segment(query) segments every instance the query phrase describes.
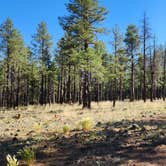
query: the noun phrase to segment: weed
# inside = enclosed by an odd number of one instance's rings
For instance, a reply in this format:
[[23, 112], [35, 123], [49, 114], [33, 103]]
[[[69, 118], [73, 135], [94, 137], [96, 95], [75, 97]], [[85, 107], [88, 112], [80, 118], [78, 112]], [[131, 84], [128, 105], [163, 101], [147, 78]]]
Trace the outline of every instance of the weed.
[[90, 139], [92, 140], [96, 138], [97, 138], [97, 133], [95, 132], [91, 132], [89, 136]]
[[21, 157], [23, 161], [25, 161], [28, 166], [30, 166], [34, 163], [35, 159], [35, 152], [33, 151], [34, 150], [28, 147], [26, 147], [20, 150], [19, 151], [18, 153], [20, 157]]
[[12, 156], [8, 154], [6, 157], [7, 162], [7, 166], [19, 166], [19, 163], [14, 154], [13, 158]]
[[43, 126], [39, 123], [36, 123], [34, 126], [35, 130], [37, 133], [41, 133], [42, 127]]
[[69, 125], [64, 125], [63, 128], [63, 133], [66, 134], [70, 131], [70, 129]]

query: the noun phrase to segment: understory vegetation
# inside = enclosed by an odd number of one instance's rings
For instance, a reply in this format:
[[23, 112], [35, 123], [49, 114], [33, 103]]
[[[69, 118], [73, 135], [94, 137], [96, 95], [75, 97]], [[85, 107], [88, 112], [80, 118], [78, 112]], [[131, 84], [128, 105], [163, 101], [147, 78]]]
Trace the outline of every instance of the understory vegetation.
[[[53, 46], [53, 41], [48, 29], [46, 22], [43, 21], [37, 25], [37, 29], [32, 36], [31, 44], [26, 45], [20, 31], [14, 25], [12, 20], [8, 17], [0, 26], [0, 107], [5, 108], [16, 108], [20, 106], [24, 106], [36, 104], [50, 104], [59, 103], [61, 104], [66, 103], [70, 104], [79, 102], [85, 108], [91, 108], [91, 101], [113, 101], [113, 107], [118, 99], [122, 101], [126, 99], [130, 99], [130, 101], [139, 100], [143, 100], [150, 99], [151, 101], [163, 98], [165, 101], [166, 91], [165, 85], [166, 83], [166, 49], [164, 45], [158, 43], [149, 22], [147, 14], [145, 13], [139, 26], [131, 24], [126, 27], [126, 31], [122, 32], [118, 26], [112, 27], [103, 27], [102, 25], [109, 11], [104, 7], [100, 6], [99, 0], [71, 0], [66, 6], [67, 14], [58, 18], [61, 26], [64, 31], [64, 36], [56, 44], [55, 49]], [[106, 45], [99, 37], [102, 33], [110, 35], [110, 43], [108, 46], [111, 53], [107, 50]]]
[[[135, 164], [140, 166], [145, 165], [162, 165], [166, 162], [165, 157], [166, 139], [166, 112], [165, 114], [166, 106], [164, 101], [159, 100], [152, 103], [148, 100], [145, 104], [143, 101], [132, 102], [126, 101], [117, 103], [115, 109], [110, 102], [92, 103], [91, 112], [87, 109], [82, 110], [82, 106], [76, 104], [71, 106], [66, 104], [62, 105], [57, 104], [44, 106], [33, 106], [23, 107], [18, 110], [19, 118], [15, 117], [16, 111], [14, 110], [0, 112], [0, 131], [0, 165], [5, 166], [7, 163], [6, 156], [10, 154], [11, 158], [9, 163], [19, 163], [19, 165], [31, 164], [35, 166], [41, 165], [45, 166], [50, 165], [121, 165], [131, 165]], [[36, 125], [36, 124], [40, 124], [40, 133]]]

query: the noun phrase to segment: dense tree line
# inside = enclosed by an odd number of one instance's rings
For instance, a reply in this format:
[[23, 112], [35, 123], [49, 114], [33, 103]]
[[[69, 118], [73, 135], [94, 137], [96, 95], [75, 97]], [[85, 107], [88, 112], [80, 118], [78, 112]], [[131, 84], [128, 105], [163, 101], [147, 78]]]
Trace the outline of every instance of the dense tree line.
[[9, 18], [1, 24], [0, 29], [0, 107], [10, 108], [12, 107], [25, 106], [31, 104], [36, 104], [69, 103], [78, 103], [83, 105], [83, 108], [91, 108], [91, 100], [96, 102], [108, 100], [113, 101], [113, 107], [117, 100], [121, 100], [130, 99], [130, 101], [139, 100], [143, 99], [146, 103], [146, 99], [154, 100], [163, 98], [165, 101], [166, 93], [166, 46], [156, 44], [156, 39], [152, 33], [146, 14], [144, 14], [141, 30], [135, 25], [128, 25], [124, 36], [117, 25], [113, 28], [110, 34], [112, 53], [108, 53], [105, 44], [99, 38], [98, 34], [107, 31], [101, 25], [105, 18], [108, 12], [104, 7], [100, 7], [99, 2], [95, 0], [71, 0], [66, 6], [68, 12], [68, 16], [60, 17], [59, 22], [64, 31], [64, 36], [60, 39], [54, 53], [52, 38], [48, 31], [46, 22], [41, 22], [37, 27], [36, 33], [32, 37], [31, 45], [25, 45], [23, 38], [19, 30], [13, 24], [12, 20]]

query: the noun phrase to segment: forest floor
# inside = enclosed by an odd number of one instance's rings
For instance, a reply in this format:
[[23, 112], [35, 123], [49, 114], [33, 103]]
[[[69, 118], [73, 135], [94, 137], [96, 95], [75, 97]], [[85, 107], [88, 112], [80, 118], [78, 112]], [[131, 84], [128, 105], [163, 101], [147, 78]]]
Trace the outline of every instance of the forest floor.
[[[80, 105], [59, 105], [57, 104], [49, 106], [31, 106], [19, 108], [18, 110], [0, 111], [0, 166], [6, 166], [6, 154], [15, 155], [19, 159], [17, 152], [26, 146], [33, 148], [36, 154], [36, 160], [33, 165], [36, 166], [67, 166], [71, 165], [90, 166], [157, 166], [166, 166], [166, 102], [161, 101], [148, 102], [144, 103], [141, 101], [137, 101], [133, 103], [127, 102], [117, 102], [116, 107], [112, 109], [112, 103], [110, 102], [92, 103], [92, 110], [82, 110]], [[88, 119], [91, 122], [88, 130], [83, 130], [81, 127], [82, 122]], [[69, 132], [64, 133], [63, 128], [68, 125]], [[20, 164], [24, 166], [24, 162], [20, 160]]]

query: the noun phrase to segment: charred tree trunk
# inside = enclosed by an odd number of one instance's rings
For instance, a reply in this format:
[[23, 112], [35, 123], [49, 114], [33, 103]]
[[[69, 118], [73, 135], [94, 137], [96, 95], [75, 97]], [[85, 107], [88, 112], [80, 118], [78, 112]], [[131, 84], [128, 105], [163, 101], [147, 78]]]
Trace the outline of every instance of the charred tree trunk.
[[[90, 89], [90, 73], [86, 68], [85, 71], [83, 73], [83, 96], [82, 94], [83, 98], [82, 96], [83, 102], [83, 109], [86, 108], [90, 109], [91, 108], [91, 104]], [[86, 40], [84, 43], [84, 51], [87, 52], [88, 46], [88, 44]], [[87, 66], [89, 66], [89, 59], [87, 59]]]
[[150, 64], [151, 70], [150, 68], [151, 72], [151, 83], [150, 96], [150, 101], [153, 102], [153, 98], [154, 86], [154, 73], [153, 64], [153, 60], [151, 59], [153, 59], [151, 55], [150, 60]]
[[83, 99], [82, 97], [83, 101], [83, 108], [90, 108], [89, 103], [89, 95], [88, 97], [89, 93], [89, 77], [88, 79], [89, 74], [88, 71], [84, 71], [84, 75], [83, 86]]

